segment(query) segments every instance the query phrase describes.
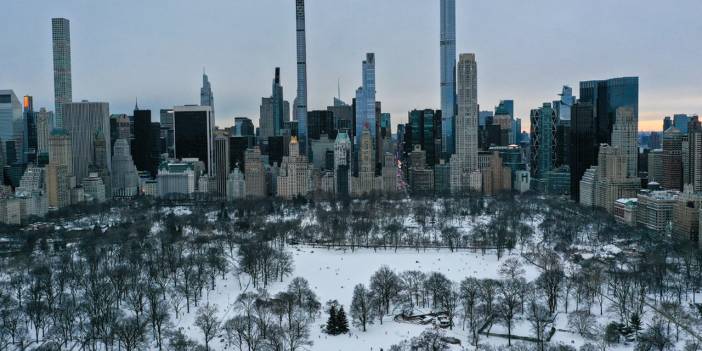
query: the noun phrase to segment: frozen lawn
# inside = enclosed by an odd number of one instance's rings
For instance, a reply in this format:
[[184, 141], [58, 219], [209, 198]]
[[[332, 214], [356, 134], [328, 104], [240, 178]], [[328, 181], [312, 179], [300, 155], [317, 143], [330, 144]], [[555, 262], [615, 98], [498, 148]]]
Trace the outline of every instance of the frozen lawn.
[[[387, 265], [398, 273], [408, 270], [418, 270], [426, 273], [439, 271], [457, 283], [466, 277], [487, 278], [498, 278], [499, 261], [494, 253], [483, 254], [467, 251], [450, 252], [446, 249], [439, 250], [431, 249], [417, 251], [412, 249], [390, 250], [357, 249], [356, 251], [319, 248], [301, 246], [288, 249], [294, 255], [295, 273], [283, 283], [277, 282], [269, 286], [268, 291], [273, 294], [285, 288], [292, 277], [300, 276], [306, 278], [322, 304], [331, 299], [336, 299], [348, 310], [352, 298], [353, 288], [356, 284], [362, 283], [368, 286], [371, 275], [383, 265]], [[362, 332], [355, 327], [351, 327], [351, 335], [329, 336], [320, 332], [320, 325], [326, 321], [326, 315], [322, 315], [311, 327], [311, 337], [314, 343], [312, 350], [346, 351], [387, 349], [392, 345], [419, 334], [428, 327], [394, 322], [391, 315], [385, 318], [382, 326], [378, 323], [369, 326], [367, 332]], [[209, 302], [217, 305], [222, 319], [229, 319], [236, 314], [231, 305], [242, 291], [237, 280], [228, 275], [227, 280], [219, 281], [216, 290], [209, 293]], [[201, 332], [193, 326], [195, 310], [191, 305], [191, 313], [177, 321], [177, 325], [185, 328], [187, 334], [198, 340], [202, 340]], [[538, 273], [534, 266], [525, 266], [528, 281], [534, 279]], [[460, 321], [457, 329], [447, 334], [461, 338], [465, 343], [465, 337], [460, 330]], [[216, 345], [218, 349], [223, 349], [222, 345]], [[503, 260], [510, 256], [502, 256]]]

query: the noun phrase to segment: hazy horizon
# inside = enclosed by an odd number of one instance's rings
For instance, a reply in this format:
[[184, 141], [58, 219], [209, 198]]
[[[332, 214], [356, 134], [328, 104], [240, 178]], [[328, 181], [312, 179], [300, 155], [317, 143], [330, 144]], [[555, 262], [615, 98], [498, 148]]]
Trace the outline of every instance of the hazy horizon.
[[[127, 0], [115, 3], [74, 0], [57, 2], [28, 0], [6, 4], [0, 20], [7, 25], [1, 58], [0, 89], [13, 89], [17, 95], [34, 95], [35, 107], [54, 108], [50, 18], [63, 16], [71, 21], [73, 100], [109, 101], [111, 113], [131, 113], [137, 97], [141, 108], [153, 109], [152, 120], [158, 121], [158, 109], [199, 102], [202, 68], [206, 67], [214, 91], [217, 122], [222, 127], [231, 126], [235, 116], [247, 116], [257, 124], [261, 97], [270, 96], [274, 67], [281, 67], [285, 98], [292, 102], [295, 94], [295, 41], [294, 1], [266, 0], [212, 1], [197, 5], [186, 0], [149, 2]], [[579, 81], [626, 76], [640, 76], [640, 130], [661, 130], [663, 116], [679, 113], [699, 114], [702, 110], [701, 73], [698, 63], [702, 50], [697, 40], [702, 32], [698, 14], [702, 12], [702, 2], [691, 0], [663, 3], [650, 0], [592, 1], [574, 4], [548, 0], [535, 3], [519, 1], [458, 0], [457, 5], [457, 52], [475, 52], [478, 63], [478, 96], [481, 110], [491, 110], [502, 99], [514, 99], [516, 117], [522, 118], [523, 129], [528, 131], [529, 110], [556, 99], [562, 85], [570, 85], [577, 96]], [[326, 108], [337, 94], [337, 80], [341, 81], [341, 99], [350, 102], [361, 79], [361, 64], [366, 52], [376, 52], [377, 98], [383, 102], [383, 111], [392, 113], [393, 132], [413, 108], [439, 108], [439, 1], [405, 0], [306, 0], [309, 110]]]

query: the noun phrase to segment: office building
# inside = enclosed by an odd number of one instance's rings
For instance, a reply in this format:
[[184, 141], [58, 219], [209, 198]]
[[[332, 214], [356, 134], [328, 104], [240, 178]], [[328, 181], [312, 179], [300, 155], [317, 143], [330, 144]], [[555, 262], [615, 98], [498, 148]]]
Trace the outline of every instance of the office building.
[[10, 154], [6, 147], [6, 158], [7, 164], [14, 163], [8, 161], [15, 160], [20, 163], [23, 157], [22, 146], [23, 131], [24, 130], [22, 105], [15, 94], [13, 90], [0, 90], [0, 140], [6, 144], [12, 143], [14, 153]]
[[630, 107], [633, 111], [632, 123], [638, 127], [638, 77], [625, 77], [605, 80], [587, 81], [580, 82], [580, 100], [573, 106], [571, 114], [569, 160], [571, 176], [571, 196], [575, 201], [579, 195], [579, 183], [585, 171], [597, 162], [597, 153], [600, 144], [612, 145], [612, 137], [617, 109], [621, 107]]
[[255, 136], [255, 129], [253, 123], [251, 119], [246, 117], [235, 117], [235, 121], [233, 131], [229, 134], [232, 136]]
[[662, 161], [663, 177], [660, 183], [664, 189], [673, 190], [682, 190], [683, 182], [683, 162], [682, 147], [684, 135], [676, 127], [671, 127], [663, 133], [663, 147], [661, 157]]
[[335, 105], [326, 107], [328, 111], [332, 112], [334, 120], [334, 124], [339, 131], [346, 130], [352, 140], [353, 139], [354, 125], [354, 117], [355, 111], [354, 106], [348, 105], [337, 99], [335, 99]]
[[221, 196], [226, 196], [227, 192], [227, 181], [231, 168], [229, 163], [230, 161], [229, 139], [227, 135], [217, 135], [214, 140], [214, 155], [213, 159], [214, 163], [214, 182], [215, 180], [214, 192]]
[[261, 155], [260, 149], [257, 145], [253, 147], [246, 149], [244, 158], [245, 160], [245, 173], [246, 197], [255, 198], [265, 197], [267, 194], [266, 173]]
[[289, 120], [286, 109], [286, 103], [283, 97], [283, 88], [280, 79], [280, 67], [275, 67], [275, 76], [272, 85], [272, 92], [270, 98], [263, 98], [260, 110], [260, 137], [265, 139], [271, 136], [278, 136], [282, 135], [282, 130], [285, 122]]
[[[72, 145], [73, 167], [73, 175], [79, 180], [86, 178], [89, 174], [89, 167], [98, 155], [94, 155], [95, 138], [98, 133], [110, 130], [110, 123], [109, 104], [104, 102], [84, 102], [67, 103], [63, 104], [63, 124], [65, 129], [71, 137]], [[110, 167], [111, 156], [108, 148], [104, 150], [108, 168]], [[110, 145], [109, 134], [105, 134], [107, 144]]]
[[162, 109], [159, 111], [160, 117], [161, 137], [164, 141], [165, 150], [162, 150], [163, 153], [168, 154], [168, 158], [175, 158], [175, 145], [174, 122], [174, 113], [172, 109]]
[[337, 131], [334, 124], [334, 116], [332, 112], [327, 110], [315, 110], [311, 111], [308, 111], [308, 136], [310, 140], [319, 140], [323, 134], [328, 136], [333, 139], [336, 138]]
[[556, 127], [558, 120], [555, 112], [550, 103], [544, 103], [541, 108], [531, 110], [530, 118], [531, 122], [531, 130], [530, 134], [531, 138], [531, 174], [532, 180], [538, 190], [543, 191], [548, 186], [546, 174], [555, 168], [555, 158], [557, 142], [556, 137]]
[[55, 127], [64, 128], [63, 121], [63, 104], [72, 102], [72, 86], [71, 63], [70, 28], [70, 23], [68, 19], [62, 18], [52, 18], [52, 36], [53, 58], [54, 82], [55, 112]]
[[213, 135], [215, 126], [211, 108], [210, 106], [199, 106], [188, 105], [174, 107], [175, 158], [179, 159], [196, 158], [204, 163], [206, 172], [212, 175]]
[[158, 166], [160, 159], [160, 129], [153, 128], [151, 120], [151, 110], [141, 110], [136, 106], [134, 112], [133, 124], [134, 138], [131, 142], [131, 154], [138, 171], [147, 171], [152, 177], [156, 176]]
[[441, 136], [442, 130], [443, 112], [429, 109], [423, 110], [411, 110], [408, 115], [409, 123], [405, 128], [411, 132], [411, 138], [404, 144], [405, 152], [411, 152], [416, 144], [426, 152], [427, 164], [431, 168], [438, 164], [441, 157]]
[[441, 154], [448, 156], [454, 153], [455, 147], [455, 136], [456, 94], [456, 23], [455, 0], [440, 0], [440, 68], [441, 108], [442, 113], [441, 116]]
[[48, 154], [49, 147], [48, 142], [49, 136], [52, 130], [53, 130], [54, 120], [53, 112], [49, 111], [42, 107], [35, 115], [36, 119], [37, 141], [37, 154]]

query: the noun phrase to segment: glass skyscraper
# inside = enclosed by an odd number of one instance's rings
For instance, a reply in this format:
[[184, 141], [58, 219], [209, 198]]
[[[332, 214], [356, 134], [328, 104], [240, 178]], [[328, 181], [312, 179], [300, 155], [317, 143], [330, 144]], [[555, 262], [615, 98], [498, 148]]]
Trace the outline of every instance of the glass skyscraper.
[[440, 81], [441, 91], [442, 131], [442, 152], [446, 158], [455, 152], [455, 134], [456, 96], [456, 85], [455, 81], [456, 69], [456, 35], [455, 24], [456, 20], [455, 11], [455, 0], [441, 0], [440, 5], [440, 65], [441, 77]]
[[592, 103], [593, 108], [593, 112], [595, 119], [595, 133], [598, 143], [611, 143], [611, 135], [616, 116], [616, 110], [620, 107], [632, 107], [634, 111], [634, 120], [638, 123], [638, 77], [624, 77], [605, 80], [585, 81], [580, 83], [580, 102]]
[[633, 111], [633, 123], [638, 130], [638, 77], [623, 77], [604, 80], [597, 80], [580, 82], [580, 98], [571, 111], [570, 140], [569, 160], [571, 175], [571, 198], [577, 201], [579, 197], [579, 183], [587, 169], [596, 163], [598, 158], [598, 145], [604, 143], [612, 145], [612, 133], [616, 116], [616, 110], [621, 107], [630, 107]]
[[202, 84], [200, 95], [200, 106], [207, 106], [211, 107], [212, 116], [214, 119], [214, 100], [213, 93], [210, 82], [207, 75], [203, 69]]
[[376, 103], [375, 98], [376, 94], [375, 83], [375, 57], [374, 53], [367, 53], [366, 58], [362, 64], [362, 87], [358, 88], [356, 92], [356, 122], [355, 131], [356, 145], [360, 145], [360, 137], [364, 127], [368, 128], [373, 138], [376, 134], [375, 125], [376, 127]]
[[55, 126], [59, 128], [63, 128], [63, 104], [72, 102], [71, 56], [70, 41], [70, 23], [68, 19], [62, 18], [52, 18], [52, 25], [53, 62], [54, 72], [55, 120]]

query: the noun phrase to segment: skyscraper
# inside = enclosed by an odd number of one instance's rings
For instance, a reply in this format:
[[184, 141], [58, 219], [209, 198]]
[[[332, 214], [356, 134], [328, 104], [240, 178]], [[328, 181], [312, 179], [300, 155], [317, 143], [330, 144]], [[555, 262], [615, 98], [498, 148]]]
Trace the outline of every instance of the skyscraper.
[[617, 148], [626, 156], [627, 170], [627, 177], [634, 178], [638, 176], [638, 127], [634, 117], [634, 109], [630, 106], [621, 107], [616, 110], [615, 121], [612, 133], [612, 147]]
[[455, 24], [456, 20], [455, 11], [455, 0], [440, 0], [440, 65], [441, 77], [440, 84], [441, 88], [442, 132], [442, 145], [441, 150], [444, 155], [450, 155], [454, 153], [455, 147], [455, 133], [456, 85], [455, 81], [456, 69], [456, 33]]
[[[11, 155], [3, 155], [8, 160], [20, 160], [21, 150], [21, 140], [17, 140], [22, 137], [17, 128], [22, 126], [22, 106], [14, 92], [11, 90], [0, 90], [0, 141], [6, 145], [10, 142], [14, 147], [13, 149], [15, 153]], [[13, 150], [6, 149], [6, 153], [11, 153]]]
[[664, 132], [663, 137], [662, 165], [664, 172], [661, 184], [663, 188], [670, 190], [681, 190], [683, 185], [683, 168], [682, 145], [684, 136], [676, 127], [672, 127]]
[[473, 53], [460, 54], [457, 69], [457, 105], [455, 147], [455, 153], [451, 158], [450, 164], [451, 170], [451, 192], [456, 193], [481, 189], [481, 175], [478, 169], [478, 125], [477, 80], [477, 64]]
[[207, 75], [203, 69], [202, 84], [200, 95], [200, 106], [210, 106], [211, 110], [212, 117], [214, 118], [214, 99], [212, 89]]
[[283, 88], [280, 82], [280, 68], [276, 67], [275, 74], [272, 85], [272, 92], [271, 97], [267, 98], [266, 97], [262, 98], [262, 102], [260, 108], [260, 118], [259, 122], [260, 130], [260, 135], [264, 140], [272, 136], [278, 136], [282, 135], [283, 124], [288, 120], [288, 116], [286, 114], [286, 103], [283, 98]]
[[356, 144], [359, 146], [361, 134], [364, 128], [368, 128], [373, 138], [376, 134], [375, 125], [376, 127], [376, 100], [375, 77], [375, 57], [374, 53], [367, 53], [366, 58], [362, 64], [362, 86], [357, 89], [356, 94], [356, 119], [355, 132]]
[[169, 157], [175, 157], [174, 149], [175, 145], [174, 136], [174, 114], [172, 109], [160, 109], [160, 123], [164, 140], [165, 138], [165, 148], [164, 152], [168, 154]]
[[[72, 140], [73, 166], [73, 174], [79, 181], [89, 176], [89, 167], [95, 158], [94, 151], [95, 138], [98, 132], [102, 132], [106, 139], [106, 144], [111, 145], [109, 132], [110, 124], [109, 104], [105, 102], [84, 102], [67, 103], [63, 104], [63, 123], [65, 128], [70, 135]], [[107, 164], [109, 168], [111, 164], [109, 148], [105, 148]]]
[[52, 18], [52, 35], [53, 57], [54, 79], [55, 113], [55, 121], [56, 127], [63, 127], [63, 104], [72, 102], [72, 86], [71, 63], [70, 32], [70, 23], [68, 19], [62, 18]]
[[160, 131], [157, 135], [153, 135], [155, 131], [152, 129], [151, 115], [151, 111], [139, 109], [138, 106], [135, 106], [134, 115], [134, 138], [131, 143], [131, 153], [133, 161], [139, 171], [148, 171], [152, 177], [156, 176], [159, 159], [158, 160], [159, 151], [154, 149], [154, 138], [157, 138]]
[[38, 143], [37, 138], [37, 131], [36, 116], [33, 105], [33, 96], [24, 96], [23, 103], [23, 120], [22, 127], [24, 162], [35, 162], [36, 160]]
[[128, 141], [124, 139], [119, 139], [115, 142], [114, 149], [114, 156], [112, 160], [112, 196], [118, 198], [132, 197], [138, 195], [139, 179], [137, 169], [132, 159]]
[[54, 121], [54, 117], [53, 112], [49, 111], [42, 107], [39, 112], [36, 113], [37, 144], [37, 153], [39, 154], [48, 153], [48, 141], [50, 133], [53, 129]]
[[580, 98], [577, 104], [573, 106], [571, 118], [570, 148], [571, 195], [576, 201], [580, 194], [579, 187], [580, 181], [585, 171], [591, 166], [597, 163], [597, 156], [600, 144], [612, 144], [612, 137], [617, 109], [621, 107], [631, 107], [633, 111], [633, 123], [638, 126], [638, 77], [624, 77], [605, 80], [584, 81], [580, 83]]
[[305, 7], [304, 0], [296, 0], [296, 30], [297, 52], [297, 96], [295, 100], [295, 118], [298, 123], [298, 132], [299, 146], [302, 154], [307, 154], [307, 133], [307, 80], [306, 57], [305, 11]]
[[595, 120], [595, 129], [592, 134], [597, 138], [598, 144], [606, 143], [611, 144], [611, 135], [616, 117], [616, 110], [620, 107], [624, 107], [629, 106], [633, 108], [634, 120], [638, 126], [638, 86], [639, 81], [638, 77], [624, 77], [605, 80], [586, 81], [580, 82], [580, 102], [587, 102], [592, 103]]
[[557, 118], [556, 113], [552, 107], [551, 103], [544, 103], [542, 107], [537, 109], [533, 109], [530, 116], [531, 120], [531, 175], [534, 180], [548, 181], [548, 172], [555, 168], [556, 140], [556, 128]]
[[213, 156], [214, 166], [215, 192], [221, 196], [226, 196], [227, 180], [230, 171], [229, 138], [224, 132], [214, 138], [214, 154]]
[[214, 120], [209, 106], [189, 106], [174, 106], [175, 157], [179, 159], [190, 158], [196, 158], [203, 162], [208, 174], [212, 176], [212, 168]]

